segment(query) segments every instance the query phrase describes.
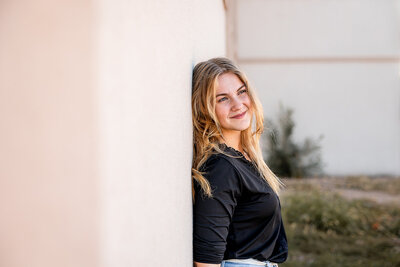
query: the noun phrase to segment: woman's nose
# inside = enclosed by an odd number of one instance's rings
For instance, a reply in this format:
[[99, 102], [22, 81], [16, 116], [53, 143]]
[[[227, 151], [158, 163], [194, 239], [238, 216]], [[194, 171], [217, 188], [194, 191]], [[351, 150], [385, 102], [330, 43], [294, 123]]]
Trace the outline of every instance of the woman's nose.
[[234, 97], [232, 100], [232, 104], [231, 109], [235, 111], [236, 110], [240, 110], [242, 108], [243, 104], [242, 100], [238, 97]]

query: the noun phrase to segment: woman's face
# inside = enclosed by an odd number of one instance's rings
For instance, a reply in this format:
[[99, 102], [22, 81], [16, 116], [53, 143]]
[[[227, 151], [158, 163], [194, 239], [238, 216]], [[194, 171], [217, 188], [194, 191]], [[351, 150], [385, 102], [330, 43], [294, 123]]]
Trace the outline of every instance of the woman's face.
[[224, 135], [230, 133], [237, 131], [242, 131], [250, 127], [252, 115], [252, 106], [250, 98], [248, 94], [248, 90], [243, 82], [235, 74], [227, 72], [218, 77], [218, 85], [216, 89], [216, 103], [215, 110], [217, 118], [219, 121]]

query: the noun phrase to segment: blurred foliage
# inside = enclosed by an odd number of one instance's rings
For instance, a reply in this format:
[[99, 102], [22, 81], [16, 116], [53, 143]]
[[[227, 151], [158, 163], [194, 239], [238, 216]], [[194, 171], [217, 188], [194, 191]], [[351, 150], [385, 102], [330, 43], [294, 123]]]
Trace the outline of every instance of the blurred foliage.
[[334, 266], [355, 266], [400, 266], [400, 207], [393, 205], [382, 205], [366, 199], [358, 200], [347, 200], [336, 194], [321, 190], [311, 185], [301, 185], [305, 187], [298, 187], [290, 193], [282, 195], [282, 214], [288, 239], [289, 249], [289, 256], [287, 262], [278, 265], [283, 267], [298, 266], [321, 266], [325, 267]]
[[283, 177], [306, 177], [321, 174], [322, 170], [322, 166], [319, 143], [323, 136], [322, 135], [316, 140], [307, 137], [303, 142], [298, 144], [293, 141], [293, 133], [295, 124], [292, 118], [293, 110], [289, 108], [285, 109], [281, 103], [278, 118], [278, 125], [270, 119], [266, 119], [269, 130], [263, 136], [266, 142], [266, 147], [264, 151], [267, 164], [272, 171], [277, 175]]

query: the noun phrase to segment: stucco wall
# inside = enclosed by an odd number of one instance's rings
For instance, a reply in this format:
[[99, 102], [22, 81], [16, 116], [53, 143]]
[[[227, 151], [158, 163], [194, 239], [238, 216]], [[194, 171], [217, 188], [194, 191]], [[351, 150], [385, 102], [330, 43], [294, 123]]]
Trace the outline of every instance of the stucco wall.
[[197, 61], [225, 54], [225, 22], [223, 1], [204, 1], [113, 1], [109, 0], [95, 1], [16, 1], [6, 0], [0, 2], [0, 234], [0, 266], [14, 267], [79, 266], [190, 266], [192, 262], [192, 230], [190, 168], [192, 148], [190, 101], [192, 67]]
[[326, 173], [334, 175], [381, 174], [400, 175], [400, 7], [400, 0], [337, 0], [333, 1], [313, 0], [287, 1], [263, 0], [237, 0], [234, 14], [236, 27], [234, 51], [230, 51], [246, 72], [258, 91], [267, 117], [276, 117], [280, 101], [287, 106], [294, 108], [295, 132], [295, 140], [302, 140], [308, 136], [316, 138], [323, 133], [322, 152]]
[[99, 221], [98, 198], [99, 181], [98, 176], [98, 163], [95, 100], [95, 90], [92, 77], [93, 72], [92, 9], [90, 1], [0, 1], [0, 218], [0, 266], [14, 267], [31, 266], [98, 266], [98, 226]]
[[191, 102], [191, 73], [193, 65], [199, 60], [225, 54], [225, 37], [224, 12], [222, 1], [142, 1], [134, 4], [127, 0], [116, 3], [111, 1], [103, 1], [100, 12], [99, 45], [99, 58], [100, 104], [101, 161], [103, 214], [102, 237], [103, 250], [102, 255], [107, 266], [192, 266], [192, 243], [191, 238], [192, 230], [190, 178], [192, 149]]

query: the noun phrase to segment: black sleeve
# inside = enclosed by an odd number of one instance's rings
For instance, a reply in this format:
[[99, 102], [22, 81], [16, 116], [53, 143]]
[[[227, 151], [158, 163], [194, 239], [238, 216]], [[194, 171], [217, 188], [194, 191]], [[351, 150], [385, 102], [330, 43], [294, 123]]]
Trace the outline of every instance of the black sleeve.
[[198, 185], [195, 182], [195, 200], [193, 208], [193, 251], [194, 261], [205, 263], [212, 263], [217, 264], [222, 262], [226, 247], [226, 241], [232, 216], [241, 192], [241, 184], [239, 175], [236, 170], [226, 158], [218, 157], [208, 163], [205, 176], [211, 185], [213, 197], [209, 198], [203, 195]]

